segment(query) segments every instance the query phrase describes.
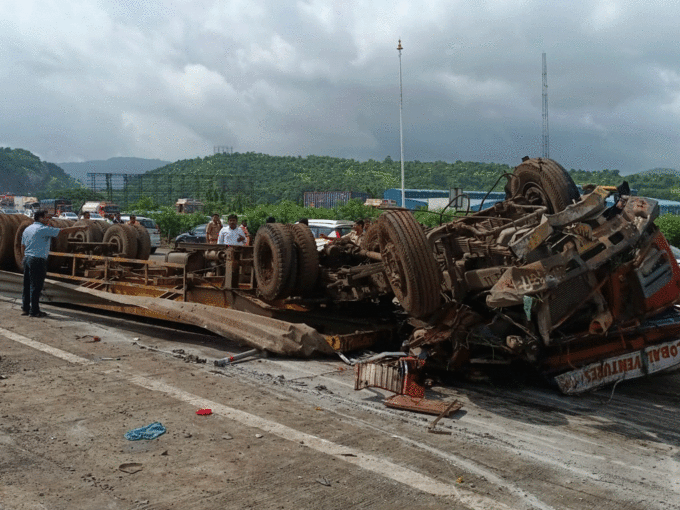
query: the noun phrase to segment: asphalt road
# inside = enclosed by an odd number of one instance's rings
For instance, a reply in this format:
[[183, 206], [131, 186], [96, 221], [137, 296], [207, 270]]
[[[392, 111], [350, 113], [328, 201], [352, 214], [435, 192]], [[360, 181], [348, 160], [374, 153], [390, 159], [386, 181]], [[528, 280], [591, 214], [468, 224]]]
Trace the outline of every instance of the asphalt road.
[[[435, 384], [428, 397], [463, 403], [462, 410], [438, 423], [439, 434], [426, 431], [434, 417], [386, 408], [382, 389], [353, 390], [353, 369], [338, 359], [299, 360], [278, 358], [253, 358], [219, 369], [211, 362], [244, 350], [226, 340], [194, 330], [46, 305], [47, 319], [25, 319], [14, 302], [1, 300], [0, 315], [0, 509], [27, 509], [306, 508], [337, 509], [355, 508], [554, 509], [680, 509], [680, 433], [677, 426], [680, 407], [680, 375], [674, 374], [633, 381], [580, 397], [564, 397], [552, 388], [515, 382], [502, 385], [486, 383]], [[167, 432], [154, 440], [127, 441], [124, 432], [159, 421]], [[200, 408], [211, 408], [211, 416], [196, 415]]]

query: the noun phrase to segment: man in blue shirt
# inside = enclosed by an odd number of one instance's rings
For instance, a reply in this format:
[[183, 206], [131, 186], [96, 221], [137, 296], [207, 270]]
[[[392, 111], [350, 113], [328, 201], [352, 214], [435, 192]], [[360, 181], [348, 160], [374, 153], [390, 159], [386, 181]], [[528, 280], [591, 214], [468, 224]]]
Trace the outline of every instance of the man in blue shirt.
[[39, 300], [47, 270], [47, 260], [49, 252], [51, 238], [56, 237], [60, 234], [65, 234], [87, 229], [87, 226], [70, 227], [61, 229], [54, 227], [48, 226], [49, 218], [46, 211], [40, 210], [34, 214], [34, 222], [24, 230], [22, 237], [22, 247], [24, 251], [24, 282], [22, 308], [22, 315], [27, 315], [33, 317], [45, 317], [47, 313], [39, 311]]

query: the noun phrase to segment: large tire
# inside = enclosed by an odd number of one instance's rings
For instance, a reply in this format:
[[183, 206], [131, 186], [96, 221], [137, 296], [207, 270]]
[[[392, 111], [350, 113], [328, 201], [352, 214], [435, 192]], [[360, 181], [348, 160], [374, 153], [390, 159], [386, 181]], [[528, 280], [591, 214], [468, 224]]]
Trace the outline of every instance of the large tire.
[[15, 270], [15, 259], [13, 254], [14, 242], [17, 226], [16, 221], [10, 217], [19, 215], [0, 214], [0, 266], [4, 269], [11, 270]]
[[260, 295], [269, 300], [274, 300], [286, 297], [295, 283], [294, 279], [297, 272], [297, 266], [293, 266], [294, 252], [293, 238], [290, 232], [280, 224], [269, 223], [262, 226], [257, 233], [254, 246], [254, 270]]
[[534, 205], [543, 205], [547, 206], [551, 214], [561, 211], [571, 204], [579, 199], [580, 195], [574, 181], [566, 170], [558, 163], [551, 159], [535, 158], [526, 160], [516, 167], [511, 178], [505, 188], [507, 198], [522, 196], [530, 203]]
[[[51, 242], [51, 246], [50, 250], [57, 252], [64, 252], [64, 253], [68, 251], [68, 236], [60, 234], [59, 236], [52, 238]], [[59, 220], [54, 218], [49, 220], [48, 225], [54, 227], [62, 229], [70, 227], [74, 222], [67, 220]]]
[[108, 221], [100, 220], [92, 220], [97, 227], [99, 227], [102, 233], [102, 239], [106, 232], [112, 225], [113, 224], [106, 222]]
[[118, 224], [108, 228], [104, 236], [103, 242], [108, 243], [112, 246], [109, 252], [110, 256], [134, 259], [136, 257], [138, 248], [137, 241], [137, 233], [133, 226], [121, 224]]
[[[69, 240], [67, 235], [59, 235], [51, 239], [50, 246], [50, 251], [66, 253], [68, 250], [68, 242]], [[70, 260], [64, 257], [58, 257], [50, 255], [48, 258], [48, 270], [52, 272], [58, 272], [62, 266], [63, 266]], [[70, 226], [74, 223], [73, 221], [56, 219], [55, 217], [49, 220], [48, 225], [57, 228], [66, 228]]]
[[73, 226], [87, 226], [86, 230], [76, 232], [69, 235], [69, 239], [76, 242], [97, 243], [102, 242], [103, 238], [103, 233], [100, 227], [97, 225], [95, 220], [80, 219]]
[[24, 231], [27, 227], [33, 223], [33, 221], [27, 219], [26, 221], [20, 224], [17, 230], [15, 235], [14, 248], [14, 256], [16, 268], [23, 273], [23, 265], [24, 251], [22, 243], [22, 238]]
[[426, 239], [422, 228], [409, 211], [392, 211], [382, 214], [377, 222], [380, 250], [387, 277], [394, 294], [406, 312], [415, 318], [425, 318], [440, 307], [441, 300], [440, 287], [442, 277], [433, 253]]
[[151, 250], [151, 243], [150, 236], [148, 231], [143, 225], [139, 224], [135, 224], [133, 225], [129, 225], [136, 229], [137, 235], [137, 253], [136, 258], [140, 260], [148, 260], [150, 256]]
[[297, 257], [294, 292], [298, 294], [307, 294], [313, 291], [317, 283], [319, 272], [319, 255], [314, 236], [309, 227], [303, 224], [286, 225], [292, 236]]

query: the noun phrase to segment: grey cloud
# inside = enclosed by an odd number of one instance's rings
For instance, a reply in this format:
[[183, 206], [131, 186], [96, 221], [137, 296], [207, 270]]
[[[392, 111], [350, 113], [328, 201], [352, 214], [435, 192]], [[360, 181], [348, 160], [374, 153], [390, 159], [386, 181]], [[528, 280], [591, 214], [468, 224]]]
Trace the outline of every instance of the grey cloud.
[[175, 160], [211, 154], [213, 145], [233, 145], [235, 150], [294, 155], [318, 154], [361, 159], [399, 158], [399, 62], [396, 47], [398, 37], [403, 39], [404, 128], [405, 158], [426, 161], [458, 159], [516, 164], [523, 155], [540, 155], [541, 119], [541, 52], [547, 52], [552, 156], [568, 168], [642, 170], [658, 166], [679, 167], [680, 49], [675, 43], [680, 7], [659, 1], [637, 6], [629, 2], [580, 1], [551, 5], [539, 0], [524, 2], [362, 2], [302, 1], [287, 3], [270, 0], [221, 2], [96, 2], [63, 0], [56, 9], [52, 3], [0, 4], [0, 83], [5, 99], [0, 106], [0, 142], [33, 151], [51, 161], [105, 159], [114, 156], [134, 156]]

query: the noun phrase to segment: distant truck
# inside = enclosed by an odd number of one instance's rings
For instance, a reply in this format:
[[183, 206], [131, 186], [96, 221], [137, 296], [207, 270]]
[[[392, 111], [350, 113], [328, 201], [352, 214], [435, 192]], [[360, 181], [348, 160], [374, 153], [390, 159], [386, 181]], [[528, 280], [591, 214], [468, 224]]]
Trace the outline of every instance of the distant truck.
[[39, 208], [40, 203], [36, 197], [20, 196], [14, 196], [14, 208], [20, 211], [27, 212], [31, 212]]
[[370, 198], [365, 201], [364, 205], [377, 208], [383, 208], [396, 207], [396, 202], [395, 200], [376, 198]]
[[0, 194], [0, 208], [14, 208], [14, 195], [8, 193], [6, 194]]
[[84, 203], [80, 210], [81, 215], [85, 212], [96, 213], [105, 218], [111, 215], [115, 215], [121, 212], [120, 207], [116, 204], [112, 202], [104, 201], [89, 201]]
[[58, 216], [64, 212], [72, 211], [72, 204], [70, 200], [62, 198], [57, 199], [46, 199], [40, 200], [40, 209], [47, 211], [47, 213], [54, 216]]
[[177, 212], [181, 214], [191, 214], [195, 212], [202, 212], [203, 210], [204, 204], [200, 201], [188, 198], [181, 198], [177, 200], [175, 205]]

